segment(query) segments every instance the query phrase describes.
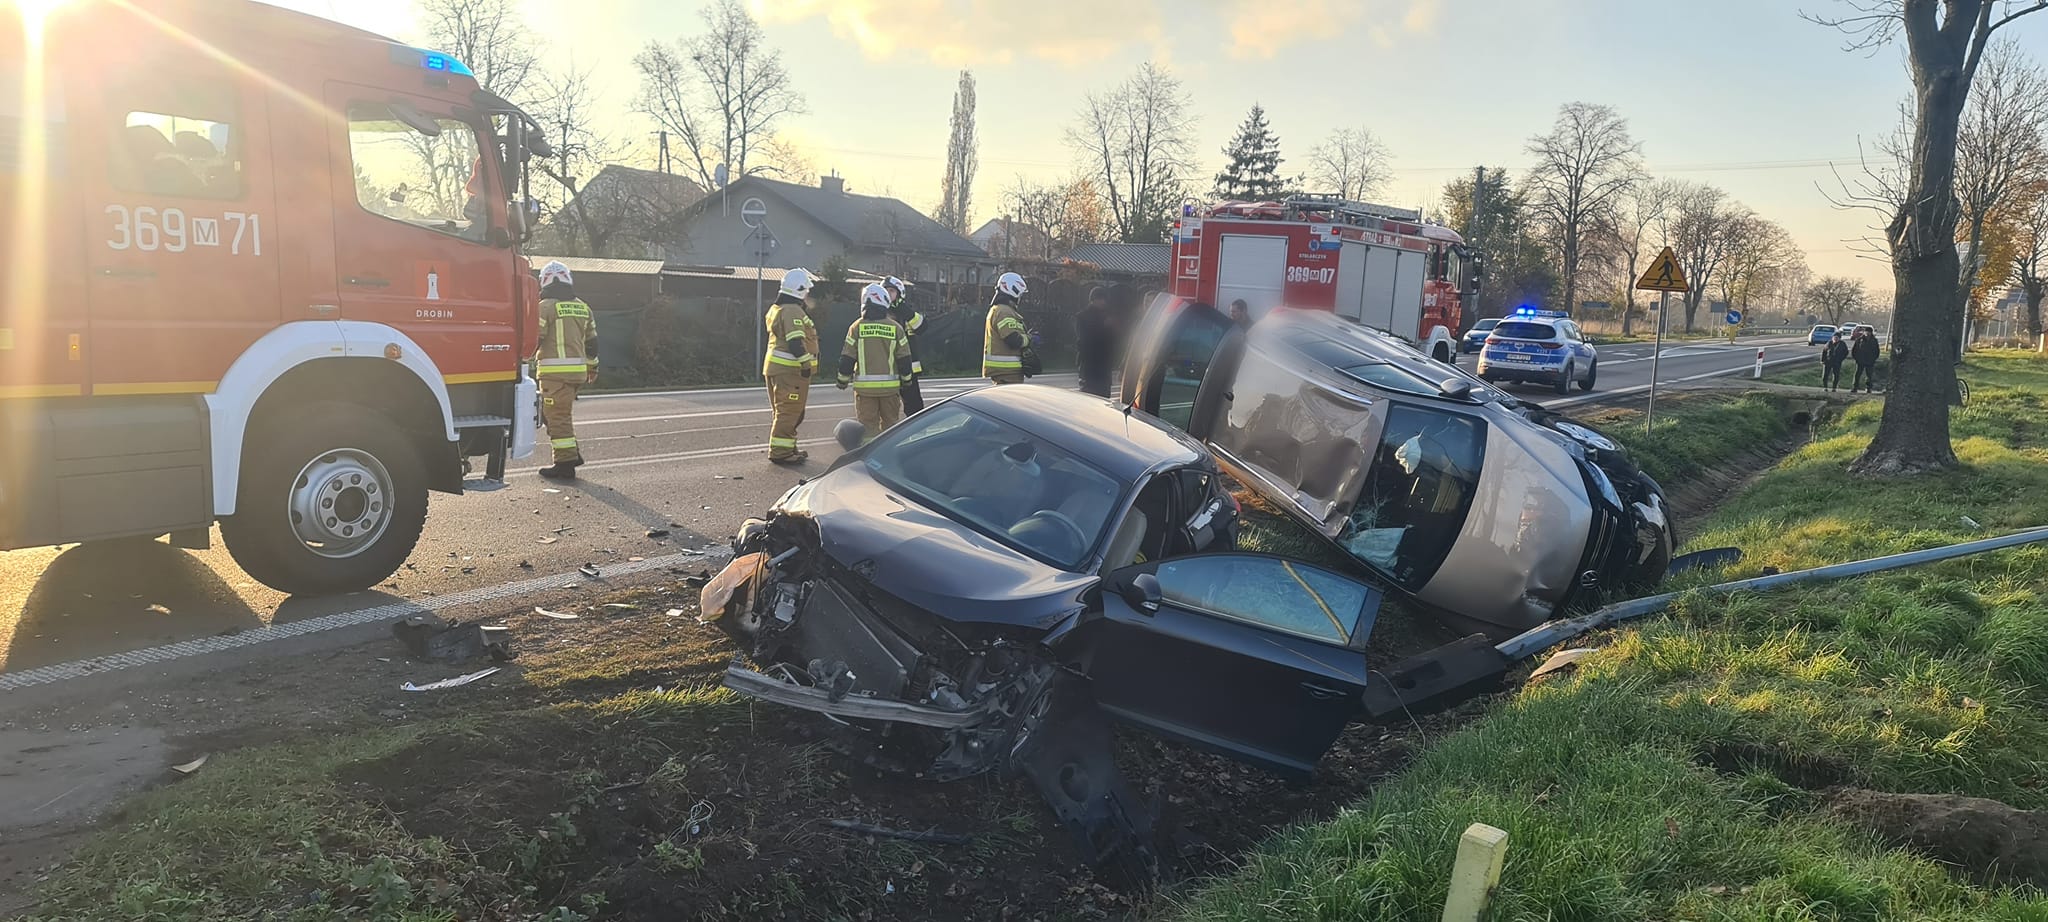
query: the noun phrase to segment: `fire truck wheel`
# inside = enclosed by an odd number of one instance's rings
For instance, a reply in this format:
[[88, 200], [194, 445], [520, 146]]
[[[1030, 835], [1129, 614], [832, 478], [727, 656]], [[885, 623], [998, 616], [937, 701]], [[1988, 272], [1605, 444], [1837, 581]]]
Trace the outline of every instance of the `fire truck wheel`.
[[318, 594], [353, 591], [371, 587], [395, 571], [412, 551], [422, 531], [427, 509], [426, 477], [418, 454], [403, 430], [385, 416], [358, 405], [335, 402], [307, 407], [267, 432], [249, 452], [241, 480], [236, 514], [222, 521], [223, 539], [236, 561], [248, 574], [270, 587], [293, 594]]

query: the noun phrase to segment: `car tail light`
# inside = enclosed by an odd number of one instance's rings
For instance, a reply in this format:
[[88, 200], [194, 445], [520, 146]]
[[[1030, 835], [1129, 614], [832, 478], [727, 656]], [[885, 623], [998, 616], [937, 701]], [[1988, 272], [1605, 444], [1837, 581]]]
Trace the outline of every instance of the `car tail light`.
[[1547, 350], [1556, 350], [1562, 348], [1563, 343], [1541, 342], [1537, 344]]
[[1488, 335], [1483, 342], [1487, 345], [1498, 345], [1501, 341], [1498, 336]]

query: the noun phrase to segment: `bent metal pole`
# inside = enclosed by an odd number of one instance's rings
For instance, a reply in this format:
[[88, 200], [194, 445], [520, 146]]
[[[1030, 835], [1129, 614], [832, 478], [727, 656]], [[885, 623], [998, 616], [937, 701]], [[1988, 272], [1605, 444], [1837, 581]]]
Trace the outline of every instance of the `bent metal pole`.
[[1717, 584], [1699, 589], [1659, 594], [1606, 606], [1579, 618], [1557, 620], [1540, 625], [1495, 646], [1509, 662], [1527, 658], [1558, 643], [1607, 626], [1661, 612], [1679, 598], [1693, 591], [1721, 598], [1747, 591], [1768, 591], [1804, 583], [1822, 582], [1893, 570], [2024, 545], [2048, 541], [2048, 527], [2039, 527], [2008, 535], [1880, 557]]

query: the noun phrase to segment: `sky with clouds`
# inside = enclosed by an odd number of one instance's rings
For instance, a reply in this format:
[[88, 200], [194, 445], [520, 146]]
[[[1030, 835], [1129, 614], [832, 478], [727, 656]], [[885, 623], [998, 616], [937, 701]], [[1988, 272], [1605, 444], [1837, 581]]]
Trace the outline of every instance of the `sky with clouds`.
[[[1163, 63], [1183, 80], [1193, 100], [1204, 179], [1221, 166], [1221, 149], [1252, 103], [1265, 105], [1292, 169], [1305, 166], [1307, 150], [1337, 127], [1368, 127], [1391, 148], [1395, 176], [1385, 203], [1435, 208], [1443, 184], [1477, 165], [1525, 167], [1527, 138], [1548, 129], [1560, 104], [1579, 100], [1613, 105], [1626, 116], [1653, 173], [1714, 183], [1794, 233], [1818, 274], [1851, 274], [1888, 289], [1888, 270], [1844, 241], [1864, 236], [1869, 215], [1835, 210], [1821, 190], [1834, 187], [1832, 167], [1854, 170], [1860, 142], [1888, 129], [1909, 86], [1899, 49], [1845, 53], [1840, 34], [1800, 19], [1800, 8], [1824, 12], [1842, 0], [1091, 0], [749, 0], [808, 103], [787, 133], [820, 172], [838, 171], [855, 191], [892, 194], [927, 210], [937, 199], [957, 71], [971, 68], [977, 80], [981, 164], [975, 187], [976, 220], [996, 215], [1001, 190], [1020, 178], [1053, 179], [1074, 169], [1063, 135], [1084, 95], [1116, 83], [1147, 59]], [[592, 70], [622, 136], [645, 147], [653, 129], [630, 109], [637, 81], [630, 59], [650, 39], [671, 39], [697, 29], [702, 2], [690, 0], [518, 0], [552, 60]], [[420, 38], [409, 0], [269, 0], [411, 41]], [[2048, 51], [2048, 13], [2009, 28], [2022, 45]]]

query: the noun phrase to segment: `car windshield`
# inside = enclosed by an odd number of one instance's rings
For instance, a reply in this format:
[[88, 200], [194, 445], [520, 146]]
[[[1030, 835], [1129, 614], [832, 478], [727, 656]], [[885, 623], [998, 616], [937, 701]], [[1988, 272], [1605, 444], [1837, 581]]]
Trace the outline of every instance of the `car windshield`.
[[1499, 323], [1498, 318], [1489, 318], [1478, 321], [1473, 327], [1471, 332], [1485, 332], [1494, 329]]
[[1484, 456], [1485, 426], [1475, 418], [1415, 406], [1395, 405], [1390, 410], [1365, 483], [1337, 540], [1347, 551], [1410, 590], [1419, 590], [1435, 574], [1455, 543], [1477, 491]]
[[1078, 568], [1098, 543], [1125, 486], [1052, 442], [956, 404], [944, 404], [918, 414], [893, 428], [867, 455], [864, 465], [878, 480], [958, 522], [1051, 565], [1070, 570]]
[[1493, 330], [1493, 334], [1507, 338], [1546, 340], [1555, 338], [1557, 331], [1552, 325], [1544, 323], [1524, 322], [1508, 322], [1500, 324]]

